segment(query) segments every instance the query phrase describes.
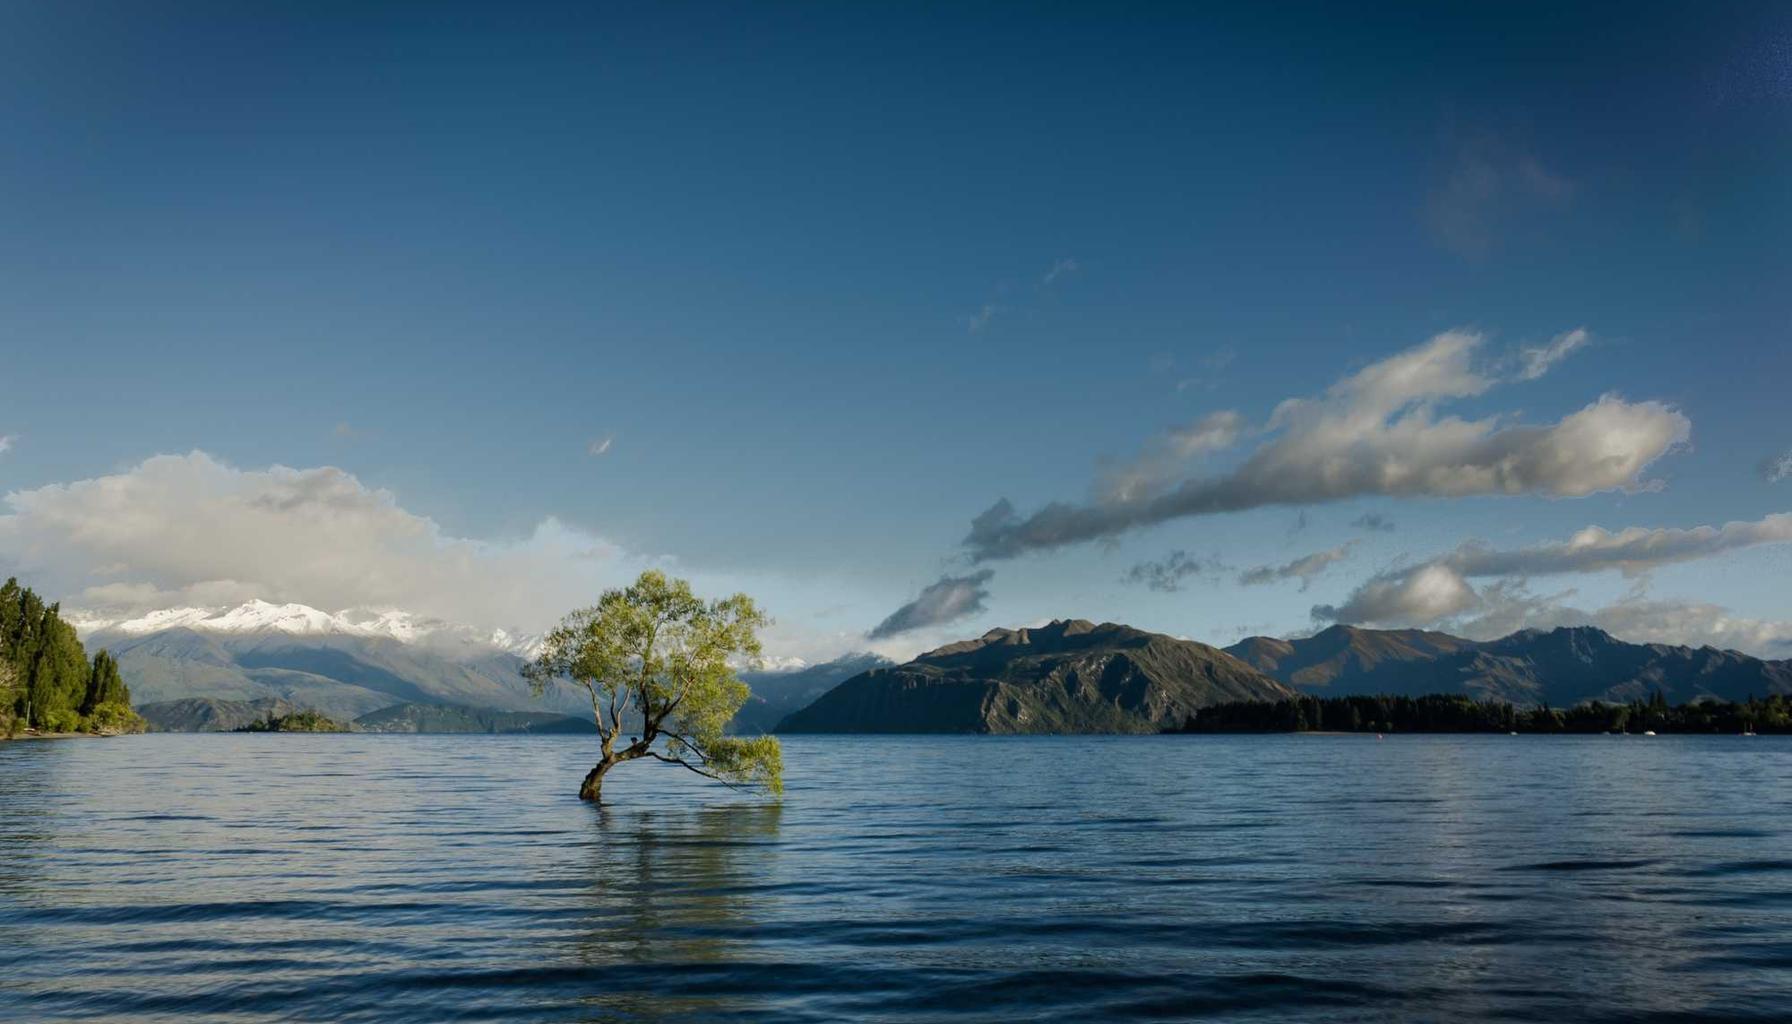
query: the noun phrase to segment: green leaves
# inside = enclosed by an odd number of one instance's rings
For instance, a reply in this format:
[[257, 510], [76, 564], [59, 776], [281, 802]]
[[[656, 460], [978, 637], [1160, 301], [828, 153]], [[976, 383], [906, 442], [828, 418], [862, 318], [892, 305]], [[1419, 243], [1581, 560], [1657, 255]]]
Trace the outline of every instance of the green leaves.
[[[781, 792], [781, 751], [775, 738], [746, 740], [725, 736], [725, 728], [751, 694], [731, 665], [756, 662], [763, 652], [757, 633], [771, 621], [745, 593], [707, 601], [695, 595], [688, 582], [649, 569], [628, 587], [606, 591], [594, 606], [570, 613], [546, 638], [541, 653], [524, 671], [537, 694], [556, 681], [584, 687], [592, 696], [594, 717], [604, 745], [598, 775], [615, 763], [650, 756], [679, 764], [712, 778]], [[640, 717], [640, 737], [620, 751], [613, 749], [626, 712]], [[654, 748], [661, 736], [667, 741], [665, 755]]]
[[[60, 618], [58, 605], [46, 603], [30, 589], [9, 578], [0, 588], [0, 728], [7, 731], [34, 725], [49, 731], [140, 730], [144, 725], [129, 707], [130, 693], [109, 653], [101, 651], [90, 665], [75, 629]], [[92, 717], [100, 706], [110, 706], [102, 722], [95, 722]]]

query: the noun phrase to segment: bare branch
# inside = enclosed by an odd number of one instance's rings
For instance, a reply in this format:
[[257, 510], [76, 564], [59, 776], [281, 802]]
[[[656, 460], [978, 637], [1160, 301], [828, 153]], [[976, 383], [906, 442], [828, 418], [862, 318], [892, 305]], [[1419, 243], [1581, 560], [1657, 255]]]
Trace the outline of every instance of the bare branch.
[[672, 757], [655, 752], [650, 752], [651, 756], [663, 762], [682, 766], [695, 773], [715, 781], [720, 782], [733, 788], [746, 788], [746, 784], [740, 783], [711, 772], [678, 758]]

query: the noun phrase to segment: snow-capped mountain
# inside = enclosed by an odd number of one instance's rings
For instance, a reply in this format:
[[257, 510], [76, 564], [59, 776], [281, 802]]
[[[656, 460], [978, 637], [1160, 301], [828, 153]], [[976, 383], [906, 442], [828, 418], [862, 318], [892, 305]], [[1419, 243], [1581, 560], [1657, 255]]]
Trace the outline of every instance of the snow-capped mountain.
[[298, 603], [276, 604], [258, 599], [233, 607], [184, 607], [154, 611], [133, 618], [117, 619], [77, 612], [70, 615], [74, 625], [86, 637], [101, 635], [142, 637], [178, 628], [205, 633], [237, 635], [342, 636], [389, 639], [402, 643], [465, 648], [470, 652], [490, 649], [531, 658], [540, 645], [541, 636], [498, 629], [486, 631], [398, 610], [348, 609], [333, 613]]
[[[346, 720], [400, 704], [440, 704], [499, 711], [589, 714], [588, 694], [556, 685], [537, 695], [520, 670], [540, 650], [542, 636], [502, 630], [484, 630], [397, 610], [353, 608], [331, 613], [308, 605], [253, 600], [234, 607], [175, 607], [129, 617], [73, 613], [68, 616], [91, 651], [105, 647], [115, 657], [139, 707], [193, 699], [236, 701], [280, 700]], [[804, 665], [798, 658], [768, 658], [766, 678], [788, 675]]]

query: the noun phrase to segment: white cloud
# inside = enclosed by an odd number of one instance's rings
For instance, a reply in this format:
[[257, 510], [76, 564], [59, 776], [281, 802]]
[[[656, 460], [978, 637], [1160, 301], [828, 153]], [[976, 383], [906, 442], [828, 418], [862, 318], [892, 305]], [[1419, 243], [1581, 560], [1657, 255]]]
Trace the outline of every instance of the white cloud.
[[1528, 576], [1591, 572], [1614, 569], [1632, 577], [1663, 565], [1696, 560], [1747, 547], [1792, 541], [1792, 513], [1775, 513], [1754, 521], [1733, 521], [1717, 527], [1703, 525], [1691, 528], [1628, 528], [1614, 532], [1595, 526], [1585, 527], [1564, 542], [1550, 542], [1501, 552], [1478, 545], [1463, 545], [1442, 560], [1453, 569], [1467, 577]]
[[881, 640], [917, 630], [947, 624], [983, 611], [989, 593], [986, 585], [993, 576], [993, 570], [984, 569], [961, 577], [945, 576], [924, 588], [916, 598], [904, 604], [865, 635], [869, 640]]
[[404, 509], [391, 492], [370, 487], [337, 468], [241, 470], [197, 451], [183, 456], [159, 455], [114, 475], [12, 492], [0, 517], [0, 563], [72, 606], [111, 613], [135, 613], [181, 605], [216, 606], [258, 598], [335, 610], [354, 607], [391, 607], [471, 625], [540, 628], [570, 608], [589, 603], [603, 587], [622, 583], [654, 561], [621, 550], [600, 538], [547, 517], [526, 537], [499, 543], [452, 537], [431, 520]]
[[1325, 572], [1332, 565], [1348, 557], [1351, 550], [1358, 542], [1353, 540], [1336, 547], [1302, 556], [1284, 564], [1259, 566], [1245, 570], [1238, 578], [1239, 584], [1245, 586], [1261, 585], [1293, 579], [1301, 580], [1301, 590], [1305, 591], [1314, 578]]
[[[1315, 606], [1314, 619], [1386, 627], [1437, 625], [1475, 637], [1503, 635], [1519, 628], [1575, 624], [1597, 624], [1619, 636], [1677, 643], [1709, 643], [1760, 652], [1792, 635], [1786, 623], [1740, 618], [1717, 605], [1676, 600], [1648, 600], [1638, 590], [1616, 604], [1589, 613], [1562, 603], [1573, 591], [1540, 598], [1529, 594], [1526, 582], [1532, 578], [1611, 571], [1635, 578], [1658, 567], [1712, 557], [1762, 544], [1792, 543], [1792, 513], [1777, 513], [1758, 520], [1688, 528], [1629, 528], [1613, 532], [1595, 526], [1583, 529], [1564, 542], [1551, 542], [1502, 551], [1472, 543], [1414, 567], [1378, 574], [1362, 584], [1341, 604]], [[1492, 580], [1478, 592], [1469, 580]]]
[[1235, 444], [1243, 427], [1243, 418], [1235, 411], [1220, 411], [1166, 431], [1133, 458], [1104, 468], [1098, 487], [1098, 496], [1107, 501], [1134, 501], [1158, 492], [1184, 475], [1189, 463], [1204, 456], [1230, 447]]
[[613, 434], [591, 441], [588, 446], [588, 454], [593, 457], [600, 457], [607, 454], [611, 449], [614, 439]]
[[1575, 591], [1534, 597], [1522, 585], [1500, 584], [1486, 588], [1477, 614], [1450, 625], [1451, 631], [1476, 640], [1498, 639], [1520, 629], [1551, 629], [1563, 626], [1595, 626], [1625, 641], [1737, 650], [1763, 657], [1782, 658], [1792, 652], [1792, 621], [1755, 619], [1739, 615], [1717, 604], [1695, 601], [1651, 598], [1639, 591], [1601, 608], [1585, 610], [1568, 603]]
[[1541, 378], [1555, 365], [1586, 344], [1591, 337], [1583, 327], [1557, 335], [1548, 345], [1523, 348], [1520, 353], [1521, 366], [1518, 377], [1525, 381]]
[[1610, 393], [1549, 426], [1512, 424], [1497, 415], [1471, 421], [1437, 413], [1439, 404], [1481, 395], [1497, 382], [1472, 366], [1480, 335], [1451, 330], [1339, 380], [1320, 397], [1286, 400], [1277, 407], [1265, 430], [1272, 435], [1229, 474], [1186, 479], [1175, 487], [1098, 488], [1096, 501], [1082, 506], [1057, 501], [1024, 518], [1004, 499], [976, 517], [965, 543], [976, 560], [998, 559], [1103, 538], [1177, 518], [1232, 512], [1272, 505], [1305, 505], [1370, 495], [1405, 497], [1460, 497], [1478, 495], [1537, 495], [1568, 497], [1646, 486], [1640, 475], [1654, 461], [1689, 437], [1690, 421], [1673, 407], [1654, 401], [1630, 402]]
[[1314, 619], [1387, 627], [1434, 623], [1479, 606], [1480, 597], [1460, 575], [1446, 566], [1431, 563], [1404, 573], [1374, 577], [1362, 584], [1342, 606], [1321, 605], [1313, 608]]
[[[1502, 551], [1477, 543], [1465, 543], [1451, 552], [1415, 567], [1384, 573], [1364, 583], [1340, 607], [1322, 606], [1313, 610], [1317, 618], [1364, 624], [1393, 625], [1421, 624], [1462, 611], [1478, 603], [1468, 579], [1518, 579], [1615, 570], [1631, 578], [1661, 566], [1697, 560], [1756, 545], [1792, 542], [1792, 513], [1776, 513], [1758, 520], [1688, 528], [1629, 528], [1614, 532], [1593, 525], [1577, 532], [1565, 542], [1550, 542]], [[1458, 596], [1451, 607], [1440, 610], [1435, 597], [1445, 590]]]
[[1784, 454], [1764, 461], [1761, 467], [1761, 474], [1768, 483], [1776, 483], [1792, 477], [1792, 450]]
[[15, 435], [0, 435], [0, 454], [4, 454], [8, 452], [13, 448], [15, 441]]

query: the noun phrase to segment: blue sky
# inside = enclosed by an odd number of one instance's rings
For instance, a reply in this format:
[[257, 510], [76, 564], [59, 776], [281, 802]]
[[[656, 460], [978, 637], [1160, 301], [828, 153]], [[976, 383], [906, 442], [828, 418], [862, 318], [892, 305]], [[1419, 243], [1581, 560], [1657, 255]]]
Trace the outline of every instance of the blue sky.
[[[1471, 597], [1381, 608], [1382, 620], [1477, 630], [1585, 619], [1634, 635], [1778, 651], [1792, 634], [1776, 514], [1792, 509], [1792, 478], [1774, 481], [1773, 461], [1792, 449], [1786, 394], [1792, 363], [1792, 16], [1776, 5], [1394, 8], [1371, 14], [1292, 6], [1191, 12], [1160, 6], [503, 6], [32, 4], [0, 14], [0, 374], [1, 562], [78, 606], [123, 609], [258, 596], [316, 604], [398, 603], [526, 628], [648, 563], [764, 595], [780, 621], [774, 644], [811, 658], [846, 649], [933, 584], [924, 625], [878, 640], [898, 655], [973, 631], [1075, 614], [1213, 640], [1315, 629], [1380, 577], [1385, 592], [1469, 541], [1514, 551], [1565, 541], [1580, 530], [1769, 524], [1676, 560], [1461, 577]], [[1052, 502], [1094, 509], [1114, 468], [1149, 456], [1164, 485], [1224, 477], [1289, 430], [1274, 411], [1455, 329], [1479, 338], [1459, 367], [1476, 385], [1403, 396], [1402, 413], [1548, 428], [1609, 395], [1671, 411], [1688, 429], [1591, 493], [1556, 480], [1519, 479], [1515, 493], [1385, 488], [1185, 515], [994, 560], [964, 543], [974, 518], [1005, 497], [1022, 520]], [[1165, 432], [1235, 412], [1226, 443], [1165, 461]], [[1199, 570], [1168, 592], [1127, 580], [1178, 551]], [[1525, 380], [1523, 352], [1585, 330], [1542, 375]], [[1327, 552], [1319, 570], [1242, 586], [1241, 575]], [[445, 599], [442, 588], [518, 596], [513, 604]], [[1348, 458], [1383, 459], [1369, 437]]]

